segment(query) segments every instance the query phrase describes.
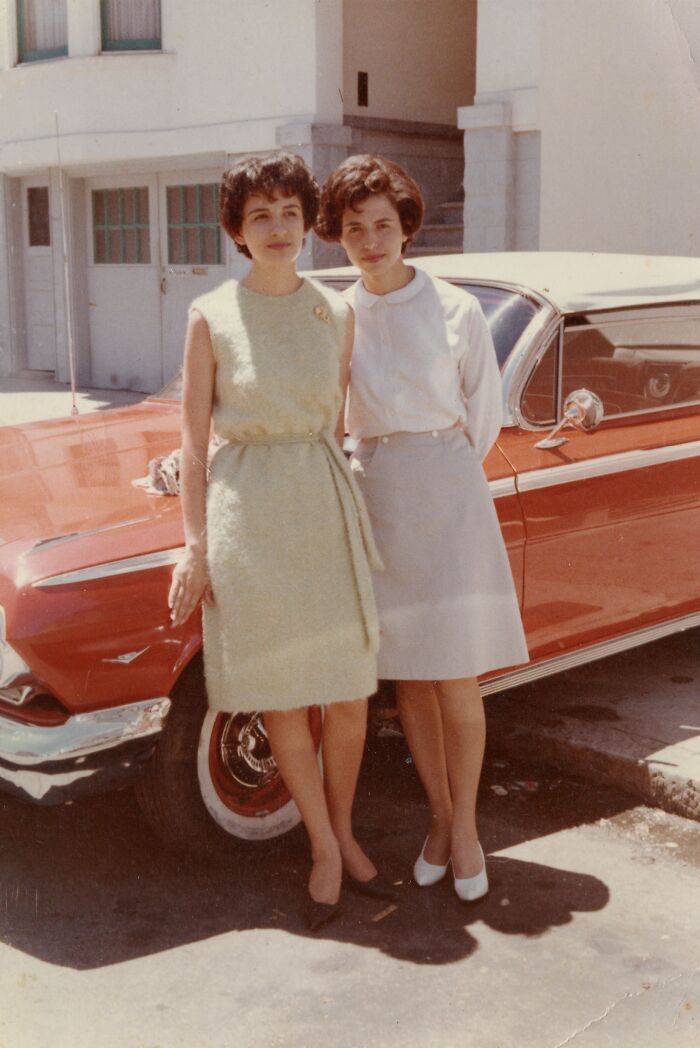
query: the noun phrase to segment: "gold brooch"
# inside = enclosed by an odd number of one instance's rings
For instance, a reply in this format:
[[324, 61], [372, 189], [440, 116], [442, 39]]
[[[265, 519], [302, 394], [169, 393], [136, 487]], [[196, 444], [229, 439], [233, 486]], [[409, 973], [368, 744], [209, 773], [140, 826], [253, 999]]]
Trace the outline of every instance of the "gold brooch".
[[317, 317], [325, 323], [330, 323], [330, 319], [327, 311], [321, 306], [317, 304], [313, 311], [315, 316]]

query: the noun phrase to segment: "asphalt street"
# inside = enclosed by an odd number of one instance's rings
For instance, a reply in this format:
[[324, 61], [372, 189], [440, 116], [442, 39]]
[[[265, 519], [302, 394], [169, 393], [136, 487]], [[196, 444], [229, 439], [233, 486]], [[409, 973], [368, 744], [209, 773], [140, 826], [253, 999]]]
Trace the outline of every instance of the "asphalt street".
[[400, 885], [401, 896], [396, 909], [347, 893], [340, 919], [313, 936], [305, 929], [301, 910], [309, 857], [302, 834], [235, 852], [216, 863], [170, 854], [152, 837], [129, 791], [55, 808], [34, 808], [10, 797], [0, 800], [0, 1047], [5, 1048], [253, 1048], [564, 1048], [692, 1048], [700, 1042], [700, 847], [697, 823], [645, 806], [613, 788], [559, 775], [489, 750], [481, 792], [481, 830], [491, 881], [490, 895], [473, 905], [459, 903], [448, 880], [429, 890], [410, 885], [408, 874], [425, 832], [426, 808], [403, 740], [385, 737], [368, 745], [357, 802], [358, 832], [382, 870]]

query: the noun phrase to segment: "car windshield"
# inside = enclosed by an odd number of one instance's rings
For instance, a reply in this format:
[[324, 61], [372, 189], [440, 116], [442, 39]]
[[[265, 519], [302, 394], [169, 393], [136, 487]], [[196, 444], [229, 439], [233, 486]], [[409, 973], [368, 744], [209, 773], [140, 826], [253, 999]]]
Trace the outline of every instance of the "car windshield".
[[538, 306], [531, 300], [521, 294], [500, 288], [473, 284], [460, 284], [456, 285], [472, 294], [478, 299], [489, 324], [500, 368], [502, 368], [520, 337], [538, 310]]
[[[474, 295], [479, 301], [490, 328], [499, 364], [501, 370], [521, 335], [536, 313], [538, 308], [534, 302], [523, 295], [513, 291], [486, 285], [459, 283], [454, 282], [457, 286]], [[182, 373], [178, 372], [155, 396], [160, 399], [182, 400]], [[343, 281], [327, 281], [329, 285], [341, 290], [350, 285], [352, 280], [348, 279]]]

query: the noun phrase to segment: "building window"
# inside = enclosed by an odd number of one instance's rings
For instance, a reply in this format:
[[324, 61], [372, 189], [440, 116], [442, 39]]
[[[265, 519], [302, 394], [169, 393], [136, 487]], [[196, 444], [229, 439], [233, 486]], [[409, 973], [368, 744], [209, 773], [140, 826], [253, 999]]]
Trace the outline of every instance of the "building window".
[[160, 0], [101, 0], [102, 51], [158, 50], [161, 46], [160, 10]]
[[17, 0], [18, 58], [20, 63], [68, 55], [67, 42], [67, 23], [66, 0]]
[[96, 264], [150, 264], [150, 242], [148, 192], [147, 187], [130, 187], [96, 191], [92, 192], [93, 218], [94, 260]]
[[358, 72], [357, 95], [357, 103], [358, 107], [366, 107], [369, 105], [368, 86], [368, 72]]
[[217, 265], [222, 263], [222, 249], [220, 229], [217, 218], [218, 183], [170, 186], [167, 191], [168, 259], [170, 265]]
[[28, 237], [30, 247], [41, 247], [50, 246], [49, 201], [49, 192], [48, 187], [30, 187], [27, 191]]

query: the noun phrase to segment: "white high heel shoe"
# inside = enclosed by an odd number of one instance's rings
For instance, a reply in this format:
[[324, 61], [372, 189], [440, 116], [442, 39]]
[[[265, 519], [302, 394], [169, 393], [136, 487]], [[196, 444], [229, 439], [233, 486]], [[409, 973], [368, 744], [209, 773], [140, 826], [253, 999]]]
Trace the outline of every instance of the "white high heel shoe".
[[419, 886], [424, 887], [431, 886], [439, 882], [446, 874], [449, 863], [449, 861], [443, 865], [434, 864], [427, 861], [424, 856], [425, 847], [427, 843], [427, 837], [420, 854], [414, 865], [413, 872], [413, 876], [415, 883]]
[[475, 876], [466, 878], [460, 878], [454, 877], [454, 886], [457, 896], [463, 901], [469, 902], [474, 901], [484, 896], [489, 890], [488, 878], [486, 873], [485, 858], [480, 843], [479, 848], [482, 860], [482, 868]]

